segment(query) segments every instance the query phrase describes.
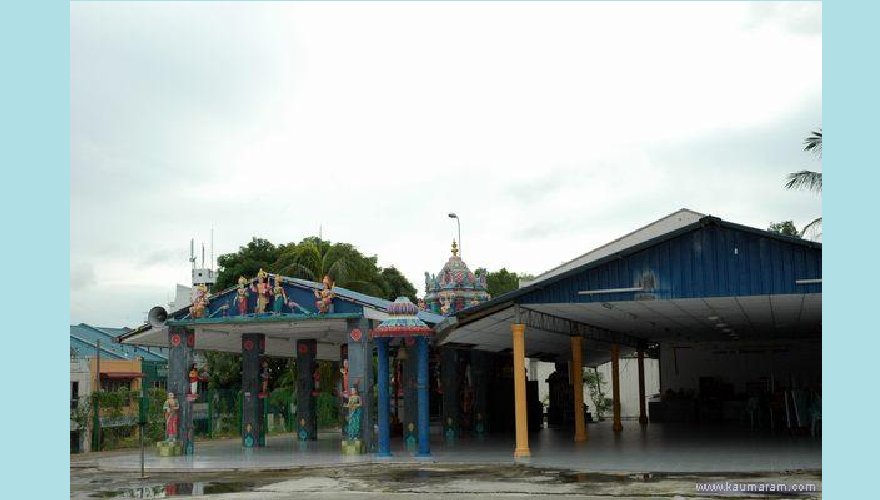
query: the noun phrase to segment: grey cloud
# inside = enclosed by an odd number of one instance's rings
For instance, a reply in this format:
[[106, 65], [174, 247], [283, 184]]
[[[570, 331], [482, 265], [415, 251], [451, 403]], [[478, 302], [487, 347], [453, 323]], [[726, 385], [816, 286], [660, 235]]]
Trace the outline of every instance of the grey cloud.
[[807, 1], [803, 2], [754, 2], [750, 4], [744, 25], [749, 28], [756, 28], [768, 24], [777, 24], [790, 33], [806, 35], [820, 35], [822, 31], [821, 2], [815, 1]]
[[70, 288], [77, 291], [86, 289], [96, 284], [96, 276], [93, 265], [89, 263], [80, 263], [71, 266], [70, 277]]

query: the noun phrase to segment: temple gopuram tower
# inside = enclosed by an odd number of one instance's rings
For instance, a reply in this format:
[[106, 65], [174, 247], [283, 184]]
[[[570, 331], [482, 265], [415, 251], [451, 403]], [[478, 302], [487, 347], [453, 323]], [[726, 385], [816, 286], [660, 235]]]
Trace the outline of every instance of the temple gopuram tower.
[[[453, 442], [463, 433], [478, 436], [484, 435], [488, 431], [487, 416], [488, 401], [487, 397], [489, 353], [450, 347], [439, 347], [435, 352], [435, 363], [439, 365], [440, 381], [434, 389], [442, 402], [441, 416], [443, 425], [443, 436], [447, 442]], [[425, 273], [426, 281], [424, 308], [437, 314], [450, 315], [487, 301], [491, 298], [487, 290], [487, 275], [485, 269], [478, 269], [476, 274], [471, 271], [458, 255], [458, 246], [454, 240], [451, 249], [452, 255], [436, 277]]]
[[471, 271], [458, 255], [458, 248], [454, 239], [451, 248], [452, 255], [437, 276], [425, 272], [425, 309], [438, 314], [446, 315], [458, 312], [466, 308], [488, 301], [491, 297], [487, 291], [486, 270], [478, 269], [476, 274]]

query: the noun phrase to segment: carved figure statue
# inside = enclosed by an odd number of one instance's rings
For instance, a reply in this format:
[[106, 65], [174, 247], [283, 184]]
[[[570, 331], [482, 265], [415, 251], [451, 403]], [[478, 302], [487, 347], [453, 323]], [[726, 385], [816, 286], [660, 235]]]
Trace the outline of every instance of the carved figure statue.
[[192, 364], [191, 368], [188, 374], [188, 378], [190, 383], [190, 394], [194, 396], [197, 395], [198, 391], [199, 373], [197, 368], [195, 364]]
[[173, 393], [169, 392], [166, 400], [163, 406], [166, 428], [166, 441], [175, 442], [177, 438], [179, 417], [178, 413], [179, 409], [179, 404]]
[[261, 376], [262, 382], [262, 389], [261, 394], [265, 397], [268, 393], [269, 375], [270, 377], [268, 361], [264, 359], [262, 362]]
[[356, 385], [351, 387], [349, 392], [350, 394], [346, 405], [348, 409], [348, 417], [346, 430], [349, 441], [350, 440], [358, 439], [360, 435], [362, 406]]
[[323, 287], [321, 291], [315, 291], [314, 294], [316, 298], [316, 303], [319, 313], [329, 313], [334, 295], [333, 290], [334, 283], [330, 277], [325, 275], [322, 281]]
[[283, 306], [287, 301], [287, 296], [285, 291], [281, 283], [280, 276], [275, 276], [275, 285], [273, 289], [273, 294], [274, 298], [273, 305], [273, 313], [277, 315], [277, 314], [281, 314]]
[[268, 281], [268, 274], [261, 268], [257, 275], [257, 281], [251, 288], [257, 295], [256, 307], [254, 313], [265, 313], [269, 300], [270, 291]]
[[342, 375], [342, 385], [343, 389], [342, 396], [344, 397], [348, 397], [349, 375], [349, 363], [347, 358], [342, 361], [342, 366], [339, 371]]
[[198, 285], [195, 290], [196, 294], [194, 299], [193, 304], [190, 308], [190, 318], [200, 318], [204, 317], [205, 310], [207, 306], [207, 300], [208, 290], [205, 285]]
[[236, 299], [237, 303], [238, 312], [240, 316], [246, 315], [248, 312], [248, 306], [249, 290], [246, 286], [248, 280], [243, 276], [238, 279], [238, 286]]

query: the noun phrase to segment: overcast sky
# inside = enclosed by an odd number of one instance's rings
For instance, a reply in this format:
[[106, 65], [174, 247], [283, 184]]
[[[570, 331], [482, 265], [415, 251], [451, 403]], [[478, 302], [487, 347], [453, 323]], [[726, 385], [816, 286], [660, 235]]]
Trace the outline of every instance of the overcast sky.
[[208, 244], [214, 227], [214, 255], [235, 251], [256, 235], [281, 244], [322, 232], [327, 240], [353, 243], [366, 255], [378, 254], [380, 266], [397, 266], [423, 294], [425, 270], [436, 274], [446, 260], [457, 226], [446, 214], [452, 210], [461, 216], [462, 256], [469, 266], [539, 273], [683, 207], [763, 229], [772, 221], [793, 220], [798, 228], [821, 214], [820, 196], [782, 189], [786, 172], [821, 169], [820, 160], [802, 151], [803, 138], [821, 124], [821, 8], [819, 2], [405, 3], [139, 3], [75, 2], [71, 3], [71, 322], [117, 327], [141, 325], [149, 307], [170, 301], [176, 283], [190, 284], [189, 239]]

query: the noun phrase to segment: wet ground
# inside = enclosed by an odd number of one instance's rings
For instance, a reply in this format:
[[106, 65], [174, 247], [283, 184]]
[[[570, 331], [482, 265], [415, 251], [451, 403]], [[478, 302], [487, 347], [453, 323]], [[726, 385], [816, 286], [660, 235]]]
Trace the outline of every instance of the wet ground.
[[[141, 480], [138, 473], [100, 471], [94, 468], [74, 468], [71, 472], [71, 498], [83, 500], [97, 498], [153, 498], [186, 497], [212, 500], [229, 499], [295, 499], [299, 500], [345, 498], [358, 499], [428, 500], [441, 499], [467, 500], [479, 498], [557, 498], [571, 499], [646, 498], [821, 498], [821, 474], [804, 472], [773, 474], [618, 474], [575, 472], [571, 470], [510, 465], [492, 466], [465, 464], [351, 464], [341, 467], [314, 467], [272, 472], [230, 472], [167, 474], [152, 474]], [[781, 495], [777, 493], [702, 493], [696, 490], [696, 482], [711, 483], [725, 482], [786, 484], [809, 483], [816, 484], [817, 492]]]

